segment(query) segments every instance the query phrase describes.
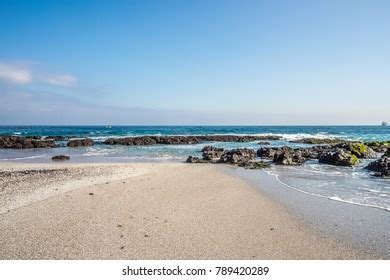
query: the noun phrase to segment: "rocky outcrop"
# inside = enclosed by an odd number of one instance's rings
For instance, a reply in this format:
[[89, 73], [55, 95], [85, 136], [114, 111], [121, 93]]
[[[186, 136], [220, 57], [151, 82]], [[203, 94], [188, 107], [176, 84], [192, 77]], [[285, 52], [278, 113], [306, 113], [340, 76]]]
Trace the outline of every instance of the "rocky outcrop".
[[257, 150], [257, 156], [258, 156], [262, 158], [274, 159], [275, 155], [275, 154], [279, 154], [283, 152], [289, 152], [295, 154], [299, 153], [301, 157], [308, 159], [318, 159], [322, 153], [327, 152], [330, 148], [330, 146], [316, 146], [305, 148], [298, 148], [294, 149], [290, 147], [286, 146], [282, 146], [284, 147], [263, 147]]
[[320, 163], [333, 165], [340, 166], [351, 166], [355, 165], [359, 161], [357, 157], [349, 152], [341, 149], [337, 149], [339, 150], [330, 151], [326, 152], [320, 156], [319, 161]]
[[267, 141], [261, 141], [257, 143], [260, 145], [270, 145], [271, 143]]
[[292, 140], [288, 142], [295, 143], [309, 144], [318, 145], [326, 144], [330, 145], [339, 144], [337, 143], [345, 142], [345, 140], [332, 138], [301, 138], [303, 139]]
[[307, 159], [302, 156], [302, 152], [298, 150], [294, 150], [292, 151], [288, 151], [276, 152], [274, 156], [273, 162], [278, 165], [300, 165], [304, 163]]
[[202, 159], [201, 159], [198, 157], [189, 156], [186, 161], [188, 163], [208, 163], [209, 161]]
[[[70, 139], [68, 138], [72, 138], [67, 136], [61, 136], [57, 135], [55, 136], [49, 136], [45, 137], [45, 140], [61, 141], [64, 141]], [[74, 138], [76, 137], [71, 137]]]
[[[126, 145], [130, 146], [137, 145], [152, 145], [163, 144], [167, 145], [184, 144], [196, 144], [206, 142], [250, 142], [254, 141], [263, 140], [265, 136], [256, 136], [248, 135], [244, 136], [238, 135], [201, 135], [199, 136], [140, 136], [136, 137], [116, 138], [111, 138], [104, 141], [104, 144], [113, 145]], [[272, 135], [269, 137], [277, 137]]]
[[283, 137], [279, 135], [258, 135], [260, 136], [256, 136], [258, 137], [257, 140], [281, 140]]
[[284, 151], [288, 151], [292, 150], [292, 148], [285, 146], [281, 147], [263, 147], [257, 150], [257, 156], [262, 158], [266, 158], [273, 159], [276, 153], [280, 153]]
[[383, 157], [369, 164], [365, 168], [371, 171], [373, 171], [376, 173], [372, 174], [376, 176], [386, 177], [390, 177], [390, 157]]
[[50, 140], [40, 140], [40, 138], [36, 137], [27, 137], [5, 136], [1, 136], [0, 139], [0, 148], [11, 149], [22, 149], [43, 148], [51, 148], [55, 147], [55, 145], [54, 141]]
[[54, 161], [61, 161], [70, 160], [70, 157], [65, 155], [55, 155], [57, 156], [53, 156], [51, 159]]
[[236, 164], [246, 162], [255, 159], [256, 155], [256, 154], [255, 150], [243, 148], [245, 149], [237, 149], [226, 151], [224, 152], [220, 158], [219, 162], [222, 163]]
[[390, 149], [390, 141], [374, 141], [372, 142], [365, 142], [364, 144], [369, 147], [373, 150], [378, 153], [382, 153], [385, 152], [389, 147]]
[[247, 169], [260, 169], [269, 168], [271, 166], [270, 163], [262, 161], [247, 161], [245, 162], [239, 163], [238, 166]]
[[384, 153], [383, 157], [390, 157], [390, 148], [387, 148], [386, 152]]
[[90, 146], [94, 145], [94, 143], [92, 139], [88, 138], [83, 138], [85, 139], [75, 139], [69, 140], [69, 142], [67, 144], [68, 147], [83, 147]]
[[211, 146], [205, 146], [202, 150], [202, 155], [204, 160], [219, 160], [223, 153], [224, 153], [224, 149], [222, 148], [218, 148]]
[[344, 142], [346, 143], [341, 143], [334, 146], [336, 148], [343, 149], [350, 152], [358, 158], [375, 158], [375, 154], [373, 150], [366, 145], [362, 143], [358, 142]]

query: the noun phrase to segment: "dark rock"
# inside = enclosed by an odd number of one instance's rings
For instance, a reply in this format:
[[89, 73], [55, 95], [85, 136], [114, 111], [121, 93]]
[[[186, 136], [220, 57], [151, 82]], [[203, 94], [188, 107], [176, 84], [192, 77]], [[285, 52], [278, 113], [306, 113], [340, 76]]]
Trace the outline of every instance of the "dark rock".
[[292, 143], [312, 144], [316, 145], [327, 144], [337, 144], [343, 142], [345, 142], [346, 141], [341, 139], [327, 138], [321, 138], [323, 139], [315, 138], [303, 138], [301, 139], [288, 141]]
[[288, 151], [276, 152], [274, 156], [273, 162], [276, 164], [281, 165], [299, 165], [303, 164], [306, 160], [307, 159], [303, 157], [301, 151], [297, 150], [299, 151]]
[[54, 161], [58, 161], [69, 160], [70, 158], [69, 156], [63, 155], [55, 155], [57, 156], [53, 156], [51, 159]]
[[[238, 135], [201, 135], [199, 136], [140, 136], [136, 137], [116, 138], [112, 138], [108, 139], [103, 142], [104, 144], [113, 145], [131, 145], [129, 146], [138, 145], [152, 145], [163, 144], [167, 145], [184, 144], [196, 144], [204, 142], [250, 142], [258, 140], [269, 139], [264, 136], [256, 136], [248, 135], [244, 136]], [[277, 137], [272, 135], [269, 137]]]
[[373, 150], [371, 148], [364, 144], [359, 142], [343, 142], [345, 143], [340, 143], [335, 145], [334, 147], [338, 148], [343, 149], [350, 152], [358, 158], [375, 158], [375, 154]]
[[238, 164], [239, 167], [244, 167], [246, 169], [259, 169], [268, 168], [270, 167], [270, 163], [262, 161], [247, 161]]
[[259, 135], [261, 136], [257, 136], [257, 140], [281, 140], [283, 137], [279, 135]]
[[383, 157], [390, 157], [390, 148], [387, 148], [386, 152], [384, 153]]
[[51, 148], [55, 147], [55, 145], [54, 141], [50, 140], [37, 140], [36, 138], [32, 137], [27, 137], [5, 136], [1, 136], [0, 139], [0, 148], [15, 149], [20, 149], [41, 148]]
[[319, 161], [320, 163], [333, 165], [342, 166], [351, 166], [355, 165], [359, 161], [357, 157], [349, 152], [341, 149], [337, 149], [339, 150], [325, 152], [325, 153], [320, 156]]
[[222, 148], [218, 148], [211, 146], [205, 146], [202, 150], [202, 155], [204, 160], [219, 160], [223, 153], [224, 153], [224, 149]]
[[67, 140], [68, 138], [69, 137], [61, 136], [47, 136], [46, 138], [45, 136], [45, 140], [61, 141]]
[[72, 147], [81, 147], [90, 146], [94, 145], [94, 143], [92, 139], [88, 138], [83, 138], [85, 139], [73, 139], [68, 141], [67, 146]]
[[390, 175], [390, 158], [388, 157], [383, 157], [369, 164], [365, 168], [371, 171], [375, 171], [377, 173], [373, 174], [376, 176], [389, 177]]
[[253, 149], [237, 149], [226, 151], [224, 152], [219, 161], [219, 162], [224, 163], [236, 164], [248, 161], [255, 159], [256, 155], [256, 153]]
[[257, 156], [262, 158], [266, 158], [273, 159], [275, 154], [278, 152], [287, 151], [293, 150], [292, 149], [292, 148], [285, 146], [281, 147], [263, 147], [257, 150]]
[[188, 163], [205, 163], [209, 162], [209, 161], [201, 159], [198, 157], [189, 156], [186, 161]]
[[371, 142], [368, 142], [364, 143], [365, 145], [369, 147], [373, 150], [378, 153], [382, 153], [386, 151], [389, 147], [390, 149], [390, 141], [375, 141]]
[[261, 141], [257, 143], [260, 145], [270, 145], [271, 143], [267, 141]]
[[26, 139], [40, 140], [43, 138], [40, 136], [36, 136], [32, 135], [34, 136], [25, 136]]

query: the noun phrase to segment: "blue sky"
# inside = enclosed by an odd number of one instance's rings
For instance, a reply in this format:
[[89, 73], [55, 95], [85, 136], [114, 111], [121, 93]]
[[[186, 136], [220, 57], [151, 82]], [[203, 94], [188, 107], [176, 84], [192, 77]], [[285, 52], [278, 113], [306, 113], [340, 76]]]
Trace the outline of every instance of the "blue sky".
[[248, 0], [168, 1], [28, 1], [0, 0], [0, 124], [260, 124], [376, 124], [384, 120], [390, 121], [390, 1], [252, 1]]

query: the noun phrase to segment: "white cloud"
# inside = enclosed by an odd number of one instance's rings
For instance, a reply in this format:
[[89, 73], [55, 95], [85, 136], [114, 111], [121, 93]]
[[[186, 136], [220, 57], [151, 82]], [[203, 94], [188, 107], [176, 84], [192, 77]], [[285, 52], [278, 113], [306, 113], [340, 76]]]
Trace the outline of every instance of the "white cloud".
[[35, 82], [50, 85], [64, 87], [68, 87], [77, 86], [78, 80], [75, 76], [67, 74], [48, 74], [39, 72], [31, 69], [25, 65], [22, 65], [10, 63], [0, 63], [0, 82], [3, 81], [14, 84], [21, 85], [25, 85], [35, 83]]
[[69, 75], [43, 75], [40, 77], [40, 81], [51, 85], [58, 86], [69, 87], [77, 85], [78, 81], [78, 80], [75, 76]]
[[18, 84], [27, 84], [32, 82], [32, 75], [29, 69], [17, 65], [0, 63], [0, 80], [3, 80], [7, 82]]

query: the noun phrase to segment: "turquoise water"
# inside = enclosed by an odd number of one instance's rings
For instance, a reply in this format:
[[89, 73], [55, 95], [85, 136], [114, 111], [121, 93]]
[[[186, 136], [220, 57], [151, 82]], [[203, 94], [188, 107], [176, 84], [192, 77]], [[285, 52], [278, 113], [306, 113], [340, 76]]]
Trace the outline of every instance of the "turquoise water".
[[327, 136], [365, 140], [386, 140], [390, 139], [390, 126], [385, 127], [379, 126], [113, 126], [110, 128], [107, 126], [0, 126], [0, 135], [39, 135], [43, 136], [58, 135], [73, 135], [83, 137], [92, 137], [97, 139], [112, 136], [158, 135], [190, 135], [213, 134], [274, 134], [283, 135], [287, 138], [301, 137], [306, 136], [323, 137]]
[[[306, 145], [290, 143], [289, 141], [305, 137], [324, 138], [334, 137], [352, 140], [370, 141], [379, 140], [390, 140], [390, 127], [374, 126], [111, 126], [0, 126], [0, 135], [13, 135], [17, 136], [38, 135], [43, 136], [60, 135], [92, 138], [96, 142], [95, 146], [82, 148], [66, 148], [66, 142], [59, 142], [61, 147], [49, 149], [13, 150], [0, 149], [0, 162], [51, 162], [50, 158], [54, 155], [63, 154], [69, 155], [72, 162], [123, 162], [146, 161], [183, 161], [190, 155], [201, 155], [200, 150], [207, 144], [228, 149], [237, 148], [251, 148], [256, 150], [261, 147], [257, 142], [237, 143], [205, 143], [194, 145], [166, 145], [144, 146], [117, 146], [103, 145], [102, 141], [110, 137], [138, 136], [143, 135], [200, 135], [211, 134], [282, 135], [282, 140], [270, 141], [272, 146], [279, 146], [286, 145], [295, 147]], [[271, 176], [276, 176], [285, 186], [308, 194], [359, 205], [373, 207], [390, 210], [390, 180], [373, 177], [363, 167], [371, 160], [365, 160], [355, 167], [351, 168], [322, 165], [315, 161], [308, 162], [302, 166], [294, 167], [273, 166], [268, 172]]]

